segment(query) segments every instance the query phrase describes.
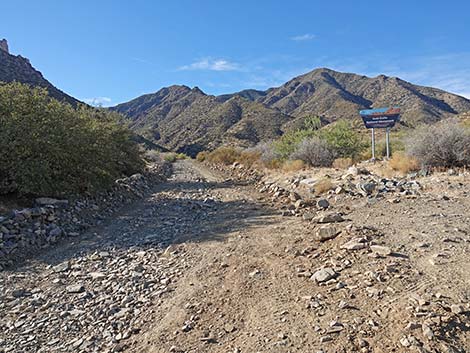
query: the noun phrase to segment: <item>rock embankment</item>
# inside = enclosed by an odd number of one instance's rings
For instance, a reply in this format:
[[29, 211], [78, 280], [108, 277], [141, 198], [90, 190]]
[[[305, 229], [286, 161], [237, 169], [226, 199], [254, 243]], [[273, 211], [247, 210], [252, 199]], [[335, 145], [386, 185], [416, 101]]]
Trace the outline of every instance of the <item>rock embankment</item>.
[[151, 165], [143, 174], [136, 174], [129, 177], [117, 180], [111, 190], [92, 196], [68, 200], [61, 200], [43, 197], [35, 200], [34, 207], [13, 211], [6, 215], [0, 215], [0, 270], [9, 265], [13, 264], [17, 259], [26, 257], [28, 253], [55, 243], [61, 238], [78, 236], [80, 232], [94, 225], [99, 225], [103, 220], [112, 215], [124, 205], [142, 197], [150, 191], [152, 187], [169, 175], [171, 168], [169, 164]]

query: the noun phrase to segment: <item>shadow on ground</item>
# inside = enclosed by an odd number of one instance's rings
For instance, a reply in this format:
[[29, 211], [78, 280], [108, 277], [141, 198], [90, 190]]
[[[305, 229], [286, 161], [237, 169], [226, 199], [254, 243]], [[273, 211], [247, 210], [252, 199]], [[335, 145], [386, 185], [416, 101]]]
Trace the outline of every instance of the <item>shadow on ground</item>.
[[272, 218], [276, 211], [256, 202], [246, 200], [236, 193], [235, 199], [230, 201], [213, 200], [214, 191], [221, 193], [227, 193], [232, 189], [245, 186], [246, 184], [232, 181], [218, 182], [194, 181], [182, 181], [171, 180], [157, 186], [153, 194], [122, 209], [111, 218], [106, 220], [99, 226], [93, 227], [77, 237], [71, 238], [64, 238], [48, 249], [42, 249], [34, 254], [30, 254], [27, 261], [19, 262], [8, 271], [34, 271], [38, 262], [50, 265], [55, 265], [73, 258], [95, 252], [115, 250], [164, 248], [172, 244], [191, 242], [225, 241], [227, 234], [246, 230], [253, 227], [264, 226], [271, 224], [276, 221]]

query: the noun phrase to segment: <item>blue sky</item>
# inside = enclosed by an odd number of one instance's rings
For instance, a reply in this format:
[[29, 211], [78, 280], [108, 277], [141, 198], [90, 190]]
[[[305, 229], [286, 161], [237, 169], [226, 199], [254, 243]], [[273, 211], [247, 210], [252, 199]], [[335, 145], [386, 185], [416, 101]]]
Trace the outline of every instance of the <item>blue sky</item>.
[[310, 1], [306, 0], [272, 1], [175, 0], [171, 1], [112, 0], [52, 1], [1, 0], [0, 5], [0, 36], [8, 39], [11, 53], [23, 55], [56, 86], [79, 99], [113, 105], [173, 84], [197, 86], [209, 94], [229, 93], [248, 88], [263, 89], [281, 84], [291, 78], [318, 67], [324, 67], [373, 76], [383, 73], [424, 85], [435, 86], [470, 98], [470, 1], [401, 1]]

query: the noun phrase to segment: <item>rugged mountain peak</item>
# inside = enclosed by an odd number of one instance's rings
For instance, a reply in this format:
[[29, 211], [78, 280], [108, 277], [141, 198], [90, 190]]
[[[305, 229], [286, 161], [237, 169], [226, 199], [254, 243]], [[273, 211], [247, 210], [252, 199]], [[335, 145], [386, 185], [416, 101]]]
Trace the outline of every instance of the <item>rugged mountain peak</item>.
[[67, 102], [75, 106], [80, 102], [76, 99], [70, 96], [58, 89], [43, 77], [42, 73], [34, 68], [28, 59], [18, 55], [13, 55], [8, 52], [8, 45], [6, 40], [2, 40], [0, 43], [1, 48], [0, 53], [0, 81], [7, 82], [14, 82], [14, 81], [26, 84], [35, 87], [42, 87], [47, 89], [51, 97], [52, 97], [58, 100]]
[[0, 50], [2, 50], [8, 53], [9, 53], [9, 49], [7, 40], [6, 39], [2, 39], [1, 41], [0, 39]]

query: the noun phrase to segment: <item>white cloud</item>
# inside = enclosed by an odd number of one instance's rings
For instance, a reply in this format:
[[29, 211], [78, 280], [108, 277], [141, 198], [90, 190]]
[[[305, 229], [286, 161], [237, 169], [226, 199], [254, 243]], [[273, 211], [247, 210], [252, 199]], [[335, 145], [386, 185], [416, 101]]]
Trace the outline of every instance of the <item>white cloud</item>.
[[194, 62], [190, 64], [179, 67], [178, 70], [201, 70], [222, 71], [233, 71], [240, 70], [240, 64], [223, 59], [217, 59], [205, 58], [198, 61]]
[[95, 106], [105, 106], [109, 105], [112, 101], [112, 99], [108, 97], [95, 97], [93, 98], [87, 98], [83, 99], [84, 102], [90, 105]]
[[308, 41], [312, 40], [316, 38], [316, 35], [308, 33], [306, 33], [306, 34], [294, 36], [295, 37], [291, 37], [291, 40], [296, 41]]

